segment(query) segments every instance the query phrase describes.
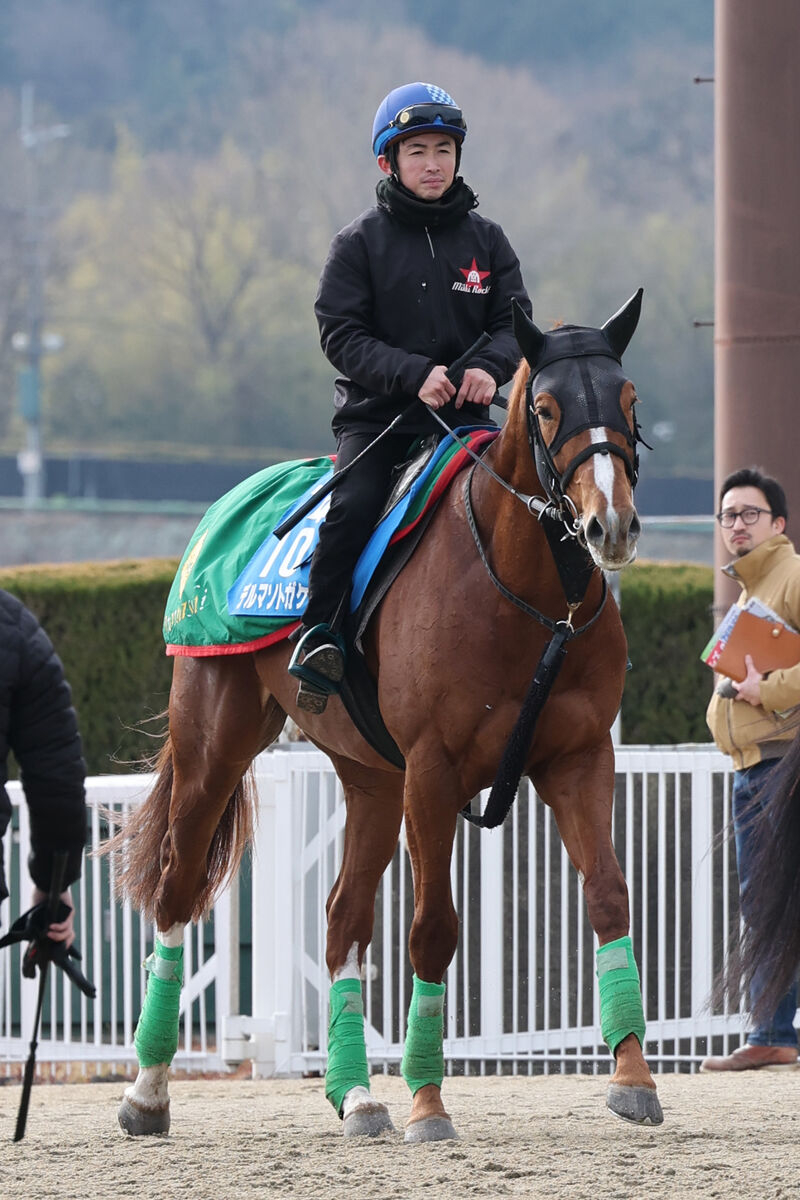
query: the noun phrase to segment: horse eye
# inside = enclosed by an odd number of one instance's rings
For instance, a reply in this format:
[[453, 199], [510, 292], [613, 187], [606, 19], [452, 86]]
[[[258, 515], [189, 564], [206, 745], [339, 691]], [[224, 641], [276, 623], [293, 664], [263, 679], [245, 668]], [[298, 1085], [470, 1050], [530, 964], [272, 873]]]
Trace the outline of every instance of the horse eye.
[[551, 421], [553, 417], [552, 411], [546, 406], [541, 406], [536, 408], [536, 413], [540, 420], [547, 421]]

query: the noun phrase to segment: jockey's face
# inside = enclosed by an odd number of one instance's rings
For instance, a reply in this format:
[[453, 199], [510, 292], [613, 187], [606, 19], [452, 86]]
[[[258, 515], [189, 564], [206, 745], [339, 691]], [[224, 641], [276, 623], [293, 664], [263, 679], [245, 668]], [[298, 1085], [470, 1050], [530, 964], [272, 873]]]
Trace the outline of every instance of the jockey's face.
[[[428, 132], [419, 134], [412, 134], [404, 138], [398, 143], [396, 153], [398, 175], [401, 183], [419, 199], [429, 201], [438, 200], [454, 182], [456, 164], [456, 142], [451, 136]], [[379, 168], [387, 175], [392, 174], [392, 167], [385, 155], [378, 157]]]

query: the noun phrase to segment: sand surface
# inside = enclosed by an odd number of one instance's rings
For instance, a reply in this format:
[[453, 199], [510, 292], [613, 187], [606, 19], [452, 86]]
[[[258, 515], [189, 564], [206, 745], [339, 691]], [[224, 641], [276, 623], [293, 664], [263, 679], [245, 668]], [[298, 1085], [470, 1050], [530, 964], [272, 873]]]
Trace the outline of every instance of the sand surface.
[[232, 1200], [262, 1197], [347, 1200], [428, 1197], [457, 1198], [507, 1196], [569, 1200], [705, 1197], [745, 1200], [800, 1198], [800, 1070], [731, 1076], [671, 1075], [657, 1076], [665, 1123], [659, 1128], [631, 1127], [605, 1110], [605, 1077], [585, 1076], [455, 1078], [445, 1081], [444, 1098], [461, 1138], [454, 1142], [406, 1146], [401, 1131], [410, 1107], [406, 1086], [398, 1077], [373, 1077], [372, 1092], [388, 1104], [398, 1132], [373, 1140], [342, 1139], [339, 1122], [324, 1099], [322, 1079], [262, 1081], [231, 1079], [172, 1082], [172, 1129], [168, 1138], [132, 1139], [120, 1132], [115, 1114], [123, 1083], [35, 1085], [24, 1141], [12, 1143], [20, 1086], [0, 1087], [0, 1196], [23, 1200], [171, 1200]]

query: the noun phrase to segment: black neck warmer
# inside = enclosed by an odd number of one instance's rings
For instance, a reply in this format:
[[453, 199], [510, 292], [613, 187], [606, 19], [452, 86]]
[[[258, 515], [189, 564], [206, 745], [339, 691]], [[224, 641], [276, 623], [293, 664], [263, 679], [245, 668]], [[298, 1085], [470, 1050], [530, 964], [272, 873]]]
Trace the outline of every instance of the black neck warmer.
[[423, 201], [418, 198], [393, 176], [382, 179], [377, 183], [376, 192], [379, 206], [387, 210], [402, 223], [415, 228], [439, 228], [457, 222], [478, 205], [478, 198], [460, 175], [438, 201]]

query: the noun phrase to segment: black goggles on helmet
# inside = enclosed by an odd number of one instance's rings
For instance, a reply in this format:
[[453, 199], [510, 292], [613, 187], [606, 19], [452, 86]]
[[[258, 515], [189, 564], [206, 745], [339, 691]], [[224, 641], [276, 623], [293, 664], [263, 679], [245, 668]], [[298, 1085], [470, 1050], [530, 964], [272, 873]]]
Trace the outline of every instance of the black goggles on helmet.
[[467, 130], [467, 126], [460, 109], [453, 106], [434, 103], [422, 103], [408, 106], [400, 110], [389, 124], [388, 128], [402, 132], [424, 125], [433, 125], [438, 123], [459, 130], [465, 134]]

